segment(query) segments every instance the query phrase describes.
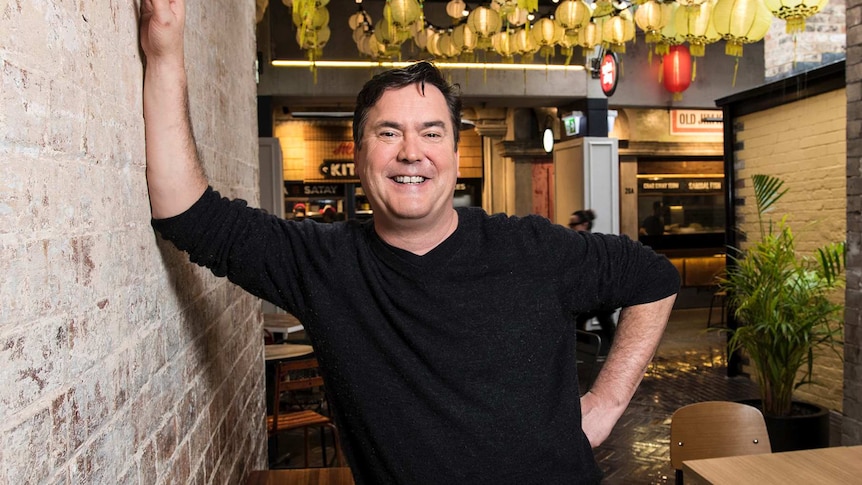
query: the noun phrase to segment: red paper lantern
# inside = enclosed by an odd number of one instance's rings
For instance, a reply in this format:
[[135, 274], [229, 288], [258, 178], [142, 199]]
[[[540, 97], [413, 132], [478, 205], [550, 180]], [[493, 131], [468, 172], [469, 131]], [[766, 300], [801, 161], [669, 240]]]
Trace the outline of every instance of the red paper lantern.
[[682, 93], [691, 85], [692, 71], [692, 64], [690, 52], [686, 45], [675, 45], [670, 47], [669, 53], [663, 56], [662, 66], [663, 72], [663, 86], [670, 92], [674, 94], [674, 100], [678, 100], [682, 99]]

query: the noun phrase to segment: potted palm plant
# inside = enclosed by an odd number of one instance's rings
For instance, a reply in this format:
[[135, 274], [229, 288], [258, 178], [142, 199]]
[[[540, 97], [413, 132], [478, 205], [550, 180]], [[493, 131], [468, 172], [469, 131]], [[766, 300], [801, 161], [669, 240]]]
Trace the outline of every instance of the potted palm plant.
[[[760, 237], [744, 249], [730, 248], [727, 272], [720, 282], [721, 288], [727, 292], [729, 305], [739, 326], [730, 330], [729, 352], [741, 351], [748, 356], [755, 369], [760, 392], [759, 406], [766, 417], [774, 452], [809, 447], [828, 446], [828, 410], [822, 410], [818, 427], [825, 426], [825, 444], [822, 430], [815, 431], [820, 438], [805, 437], [793, 415], [806, 413], [798, 411], [812, 405], [793, 401], [793, 390], [812, 381], [814, 357], [819, 349], [830, 349], [837, 352], [843, 325], [843, 306], [830, 299], [831, 292], [843, 285], [844, 242], [834, 242], [819, 248], [810, 256], [797, 254], [794, 236], [784, 216], [777, 222], [767, 218], [767, 213], [787, 191], [781, 178], [765, 175], [753, 175], [753, 181]], [[783, 442], [792, 437], [799, 438], [802, 442]]]

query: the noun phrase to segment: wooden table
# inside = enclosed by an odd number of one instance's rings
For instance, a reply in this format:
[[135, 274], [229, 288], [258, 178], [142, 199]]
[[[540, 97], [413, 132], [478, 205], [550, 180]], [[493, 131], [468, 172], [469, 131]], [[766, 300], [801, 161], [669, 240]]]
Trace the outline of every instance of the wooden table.
[[265, 345], [265, 361], [293, 358], [308, 355], [313, 353], [313, 347], [309, 345], [299, 344], [293, 344], [288, 343], [284, 344], [279, 344]]
[[835, 447], [787, 452], [683, 461], [683, 476], [687, 484], [740, 485], [764, 485], [815, 484], [820, 485], [862, 483], [862, 446]]
[[303, 330], [304, 328], [301, 322], [292, 314], [287, 314], [265, 313], [263, 316], [264, 328], [272, 332], [288, 334]]
[[334, 467], [329, 468], [288, 469], [280, 470], [254, 471], [249, 475], [245, 485], [355, 485], [350, 469], [346, 467]]

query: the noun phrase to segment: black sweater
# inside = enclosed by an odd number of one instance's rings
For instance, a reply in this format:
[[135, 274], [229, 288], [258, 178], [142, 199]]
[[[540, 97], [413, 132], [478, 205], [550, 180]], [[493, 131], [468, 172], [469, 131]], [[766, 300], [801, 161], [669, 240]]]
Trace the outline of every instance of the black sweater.
[[155, 229], [200, 264], [300, 318], [319, 358], [345, 450], [357, 484], [554, 484], [597, 483], [602, 476], [582, 429], [576, 367], [574, 314], [599, 308], [615, 308], [659, 300], [678, 291], [680, 277], [667, 259], [627, 238], [575, 232], [540, 217], [489, 216], [480, 209], [458, 209], [458, 230], [432, 251], [421, 257], [386, 244], [374, 232], [373, 223], [350, 222], [331, 224], [286, 221], [248, 207], [243, 201], [228, 201], [210, 189], [185, 214], [152, 222]]

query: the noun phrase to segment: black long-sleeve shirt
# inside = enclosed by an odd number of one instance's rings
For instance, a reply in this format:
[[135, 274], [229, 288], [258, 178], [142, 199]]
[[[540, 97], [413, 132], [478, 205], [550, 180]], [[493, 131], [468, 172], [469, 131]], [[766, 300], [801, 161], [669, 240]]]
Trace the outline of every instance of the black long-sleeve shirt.
[[249, 207], [242, 201], [228, 201], [209, 189], [193, 207], [177, 217], [152, 221], [157, 232], [191, 255], [190, 259], [297, 316], [302, 322], [319, 358], [345, 450], [357, 484], [565, 484], [598, 482], [602, 476], [580, 424], [581, 418], [576, 366], [574, 314], [601, 308], [615, 308], [659, 300], [678, 291], [680, 277], [667, 259], [628, 238], [576, 232], [537, 217], [490, 216], [480, 209], [458, 208], [459, 228], [446, 240], [423, 257], [390, 246], [376, 236], [372, 223], [349, 222], [332, 224], [286, 221]]

